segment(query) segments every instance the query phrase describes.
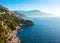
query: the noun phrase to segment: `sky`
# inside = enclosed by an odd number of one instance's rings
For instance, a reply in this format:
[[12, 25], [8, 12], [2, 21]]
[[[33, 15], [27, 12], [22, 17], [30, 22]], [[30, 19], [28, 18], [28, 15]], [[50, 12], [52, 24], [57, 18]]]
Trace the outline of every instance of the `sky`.
[[55, 16], [60, 16], [60, 0], [0, 0], [0, 4], [10, 9], [11, 10], [26, 10], [24, 11], [35, 10], [33, 9], [38, 10], [39, 10], [44, 12], [53, 14]]

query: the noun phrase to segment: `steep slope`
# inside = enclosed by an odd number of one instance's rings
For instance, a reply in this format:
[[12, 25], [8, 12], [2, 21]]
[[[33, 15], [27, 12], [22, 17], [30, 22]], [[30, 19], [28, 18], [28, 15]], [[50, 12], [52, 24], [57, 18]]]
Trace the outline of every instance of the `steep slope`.
[[9, 36], [12, 31], [18, 29], [15, 27], [20, 26], [18, 25], [24, 21], [24, 19], [22, 18], [17, 16], [13, 13], [8, 10], [6, 9], [8, 8], [3, 7], [5, 6], [0, 5], [0, 43], [10, 43], [8, 42], [12, 40], [9, 40], [8, 36], [9, 38]]
[[[14, 37], [14, 34], [12, 38], [11, 34], [12, 36], [12, 33], [16, 34], [15, 30], [21, 29], [19, 27], [19, 26], [24, 25], [33, 25], [33, 22], [29, 20], [25, 20], [20, 16], [17, 15], [17, 13], [14, 13], [8, 10], [9, 9], [1, 5], [0, 6], [0, 43], [18, 43], [18, 39], [17, 41], [18, 38]], [[14, 42], [14, 40], [15, 40], [15, 41]], [[19, 42], [20, 42], [20, 41], [19, 40]]]

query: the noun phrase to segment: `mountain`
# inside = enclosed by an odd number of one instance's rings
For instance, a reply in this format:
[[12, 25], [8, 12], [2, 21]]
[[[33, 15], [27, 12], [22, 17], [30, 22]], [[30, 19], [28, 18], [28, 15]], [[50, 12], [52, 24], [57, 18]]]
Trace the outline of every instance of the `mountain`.
[[[32, 17], [36, 16], [34, 17], [45, 16], [51, 16], [51, 14], [46, 13], [39, 10], [35, 10], [27, 11], [20, 11], [16, 10], [16, 12], [23, 14], [28, 17]], [[15, 12], [15, 11], [14, 10], [14, 12]]]
[[7, 12], [9, 11], [8, 8], [4, 7], [5, 6], [0, 5], [0, 11]]

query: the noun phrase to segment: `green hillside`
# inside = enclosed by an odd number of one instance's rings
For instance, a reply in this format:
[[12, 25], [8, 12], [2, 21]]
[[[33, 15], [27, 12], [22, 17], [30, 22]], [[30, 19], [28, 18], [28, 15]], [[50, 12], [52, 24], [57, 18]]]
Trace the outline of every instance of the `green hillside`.
[[9, 11], [6, 9], [4, 9], [6, 8], [0, 5], [0, 43], [8, 43], [9, 39], [8, 38], [10, 34], [13, 30], [16, 30], [16, 26], [20, 26], [18, 25], [24, 21], [24, 19], [22, 18], [17, 16], [13, 13]]
[[23, 25], [33, 25], [33, 22], [29, 20], [25, 20], [20, 16], [16, 16], [18, 15], [8, 10], [9, 9], [1, 5], [0, 6], [0, 43], [9, 43], [10, 40], [11, 42], [11, 37], [9, 40], [10, 34], [11, 32], [18, 29], [16, 27]]

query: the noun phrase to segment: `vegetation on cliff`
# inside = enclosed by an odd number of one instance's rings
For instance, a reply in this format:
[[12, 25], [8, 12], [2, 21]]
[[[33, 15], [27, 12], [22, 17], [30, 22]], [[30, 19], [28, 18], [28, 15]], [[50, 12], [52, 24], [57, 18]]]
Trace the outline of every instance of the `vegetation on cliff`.
[[8, 8], [6, 8], [1, 5], [0, 6], [0, 43], [9, 43], [9, 39], [8, 38], [10, 34], [13, 30], [16, 30], [16, 26], [17, 26], [24, 21], [24, 19], [20, 17], [17, 16], [13, 13], [8, 10], [6, 9]]
[[33, 22], [29, 20], [25, 20], [20, 16], [18, 16], [14, 13], [8, 10], [9, 9], [1, 5], [0, 6], [0, 43], [9, 43], [9, 41], [11, 41], [9, 38], [10, 33], [14, 30], [16, 30], [16, 27], [20, 25], [21, 24], [29, 25], [33, 25]]
[[25, 20], [24, 23], [26, 26], [32, 26], [33, 24], [34, 23], [30, 20]]

